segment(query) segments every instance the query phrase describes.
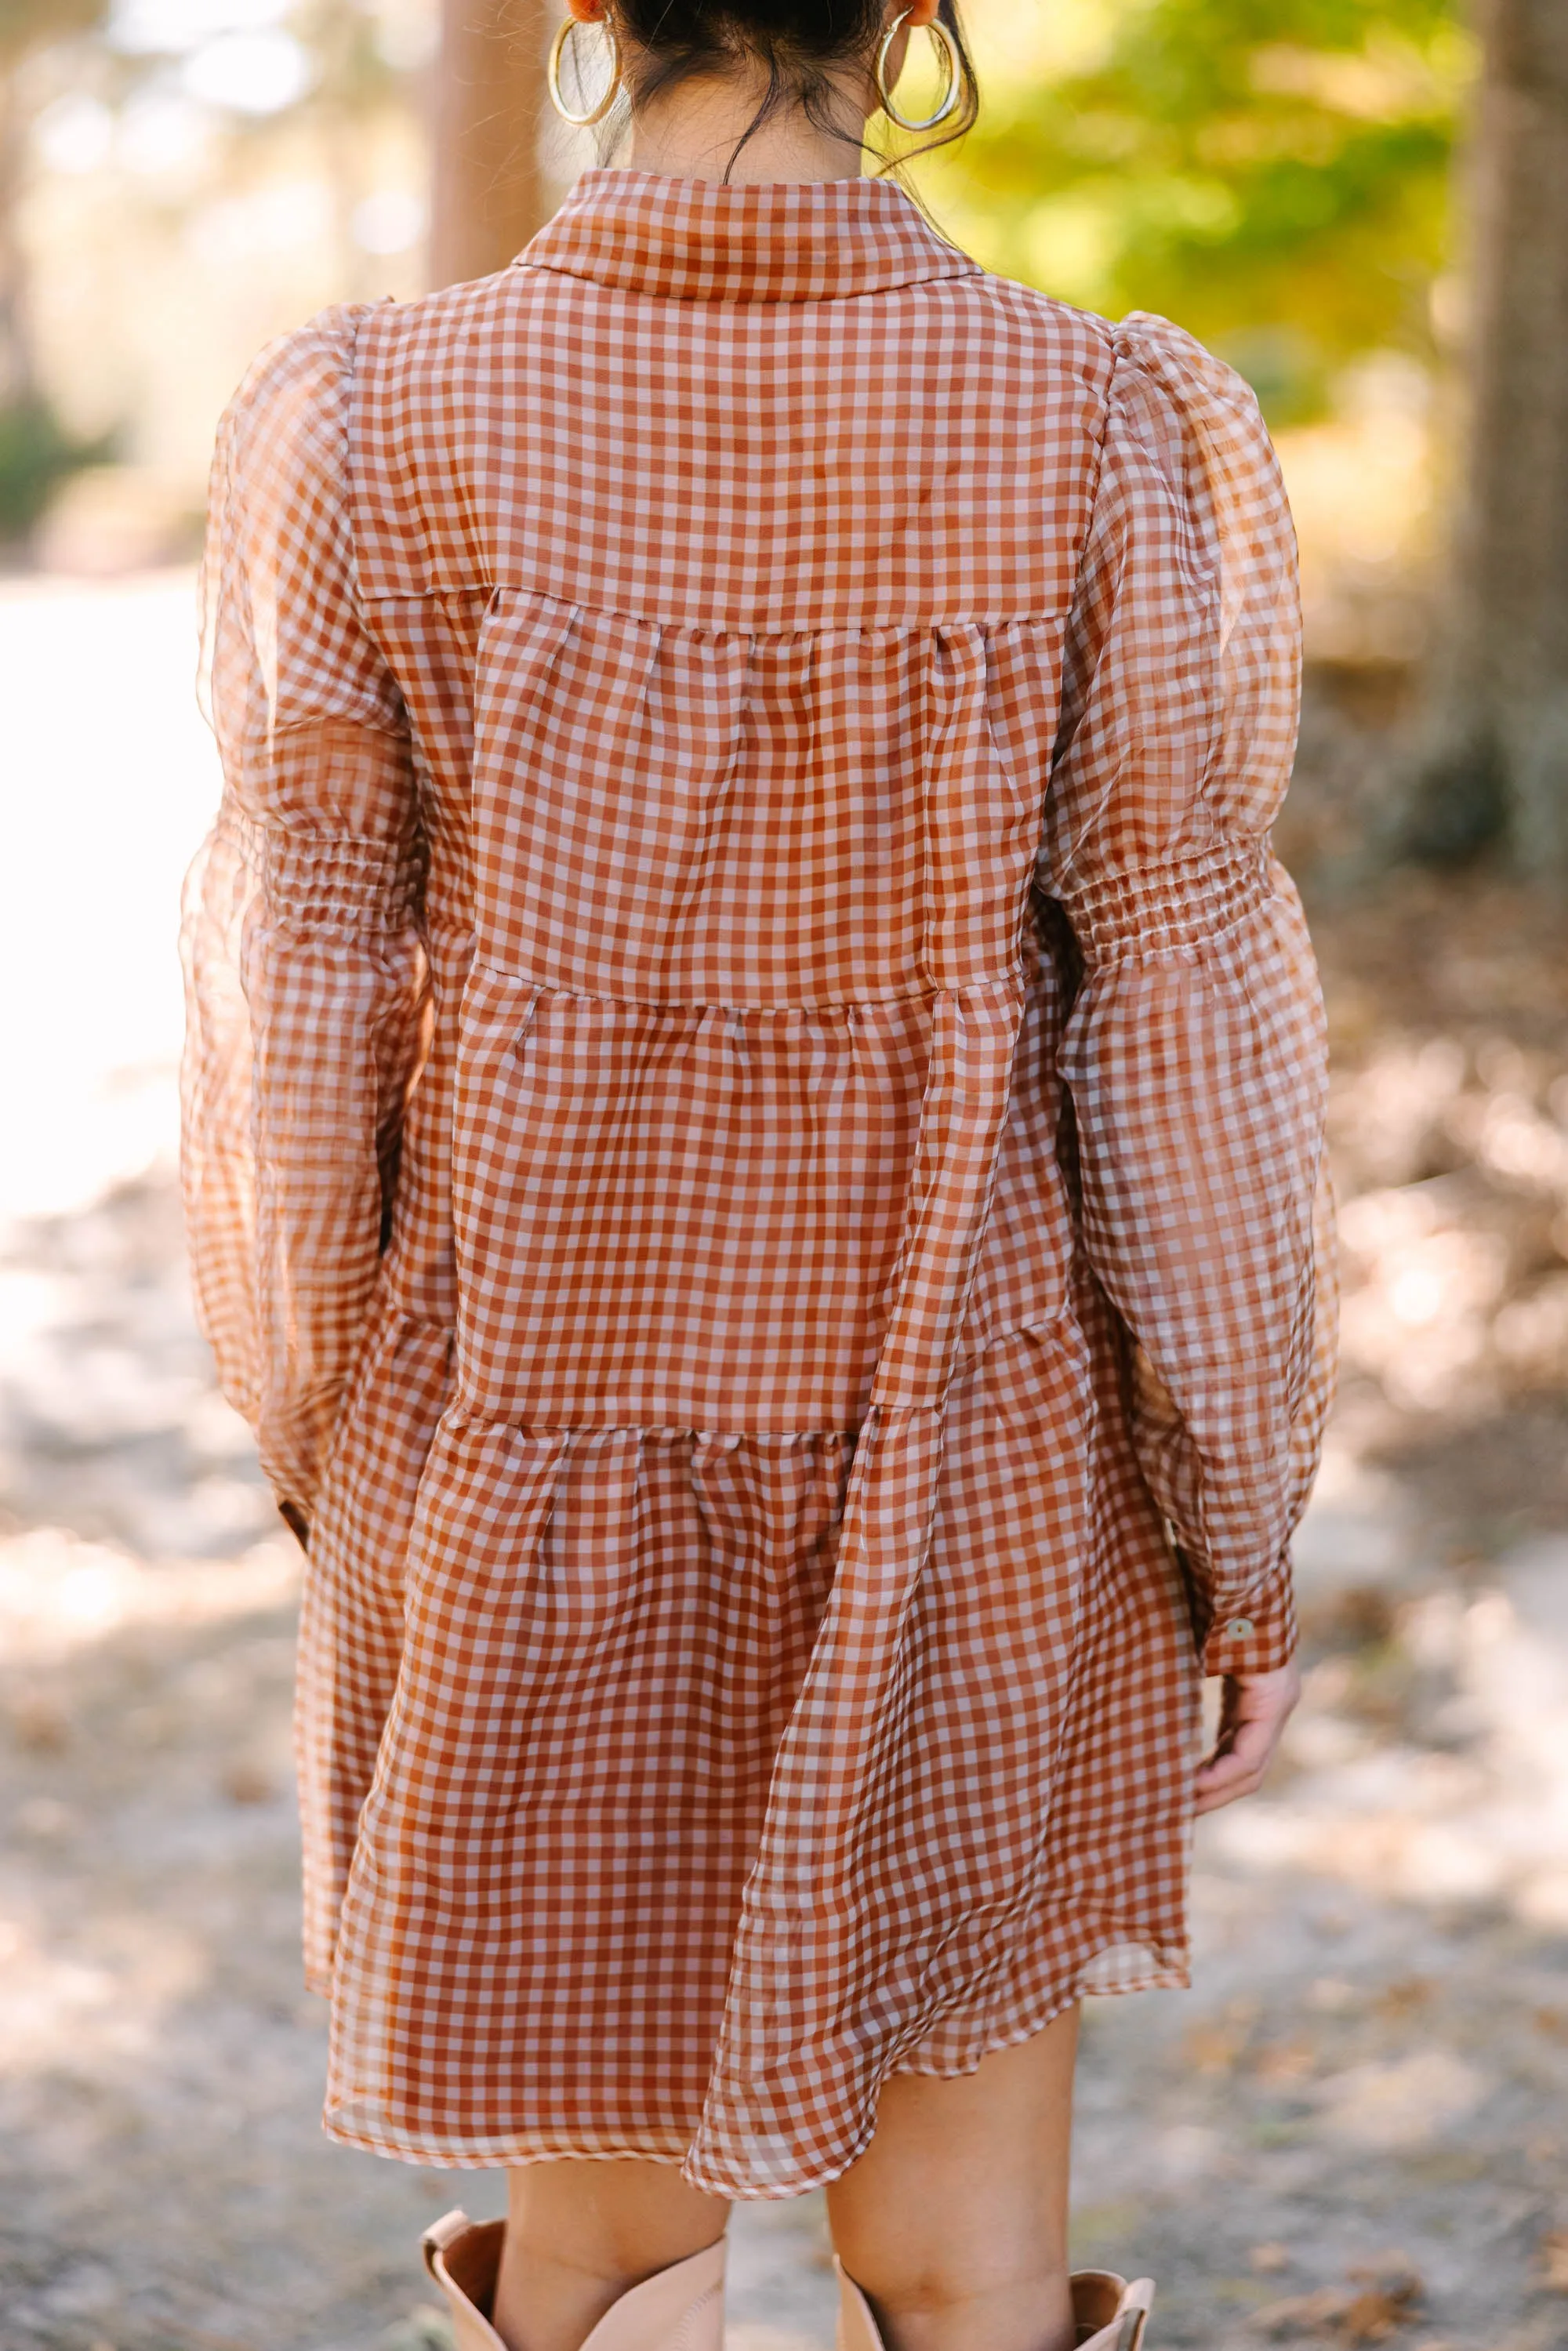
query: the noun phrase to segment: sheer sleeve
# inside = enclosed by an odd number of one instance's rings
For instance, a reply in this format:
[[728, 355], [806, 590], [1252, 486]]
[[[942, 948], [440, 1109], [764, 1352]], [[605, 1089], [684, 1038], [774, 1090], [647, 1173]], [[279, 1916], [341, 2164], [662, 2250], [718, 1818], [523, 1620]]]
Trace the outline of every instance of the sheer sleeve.
[[1314, 1474], [1333, 1380], [1335, 1322], [1331, 1210], [1322, 1164], [1326, 1045], [1316, 969], [1296, 892], [1270, 851], [1270, 829], [1290, 774], [1298, 714], [1300, 636], [1293, 529], [1273, 454], [1252, 397], [1241, 381], [1166, 322], [1136, 314], [1122, 327], [1096, 503], [1069, 634], [1063, 713], [1042, 862], [1043, 886], [1062, 904], [1084, 958], [1084, 977], [1061, 1051], [1078, 1129], [1086, 1245], [1099, 1278], [1134, 1337], [1133, 1426], [1142, 1469], [1184, 1555], [1208, 1672], [1263, 1671], [1286, 1661], [1296, 1640], [1288, 1544]]
[[415, 927], [420, 865], [409, 732], [399, 693], [364, 624], [357, 597], [347, 491], [347, 430], [356, 313], [330, 312], [263, 354], [223, 419], [214, 459], [203, 590], [204, 673], [225, 778], [219, 816], [187, 883], [184, 930], [188, 1022], [183, 1073], [183, 1177], [198, 1314], [216, 1355], [223, 1391], [256, 1429], [265, 1472], [297, 1532], [307, 1523], [377, 1276], [403, 1105], [419, 1035], [423, 964]]

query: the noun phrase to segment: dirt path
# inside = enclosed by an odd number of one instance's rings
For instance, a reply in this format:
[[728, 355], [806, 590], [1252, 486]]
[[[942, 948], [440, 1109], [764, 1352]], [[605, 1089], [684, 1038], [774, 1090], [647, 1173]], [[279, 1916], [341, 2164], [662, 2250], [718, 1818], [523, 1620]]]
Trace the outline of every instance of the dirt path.
[[[1197, 1990], [1091, 2007], [1082, 2078], [1077, 2230], [1080, 2256], [1157, 2275], [1157, 2346], [1389, 2342], [1433, 2351], [1542, 2351], [1568, 2343], [1568, 1509], [1552, 1437], [1568, 1210], [1568, 1058], [1541, 1004], [1559, 981], [1529, 913], [1458, 909], [1416, 892], [1392, 909], [1345, 911], [1320, 925], [1342, 1039], [1341, 1136], [1352, 1282], [1350, 1372], [1339, 1432], [1301, 1551], [1311, 1686], [1270, 1794], [1205, 1824], [1198, 1842]], [[274, 1528], [242, 1428], [214, 1395], [186, 1304], [166, 1145], [172, 992], [132, 971], [106, 1038], [77, 1000], [53, 1033], [47, 990], [16, 991], [5, 1096], [21, 1114], [0, 1275], [0, 2351], [423, 2351], [440, 2333], [413, 2251], [420, 2223], [451, 2203], [497, 2210], [497, 2176], [425, 2173], [334, 2148], [318, 2131], [323, 2017], [299, 1989], [287, 1712], [295, 1557]], [[185, 727], [183, 605], [166, 582], [146, 590], [37, 602], [0, 599], [11, 729], [23, 739], [83, 630], [131, 620], [118, 726], [133, 740], [178, 746], [179, 785], [140, 847], [149, 883], [142, 916], [120, 916], [116, 958], [166, 956], [166, 915], [205, 754]], [[739, 2216], [731, 2329], [745, 2351], [829, 2343], [832, 2311], [815, 2199]], [[120, 811], [96, 828], [96, 799], [128, 787], [55, 695], [56, 839], [36, 816], [37, 857], [124, 859]], [[23, 968], [60, 936], [58, 909], [33, 908]], [[57, 1095], [58, 1067], [91, 1080]]]

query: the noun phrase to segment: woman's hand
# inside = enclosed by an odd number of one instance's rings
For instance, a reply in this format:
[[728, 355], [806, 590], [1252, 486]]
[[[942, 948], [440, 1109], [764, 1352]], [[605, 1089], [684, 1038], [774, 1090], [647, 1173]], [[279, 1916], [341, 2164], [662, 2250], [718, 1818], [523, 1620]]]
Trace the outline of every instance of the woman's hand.
[[1272, 1671], [1228, 1677], [1224, 1680], [1219, 1730], [1214, 1748], [1199, 1768], [1196, 1782], [1196, 1812], [1208, 1813], [1257, 1791], [1273, 1756], [1285, 1724], [1300, 1698], [1301, 1686], [1299, 1665], [1294, 1660]]

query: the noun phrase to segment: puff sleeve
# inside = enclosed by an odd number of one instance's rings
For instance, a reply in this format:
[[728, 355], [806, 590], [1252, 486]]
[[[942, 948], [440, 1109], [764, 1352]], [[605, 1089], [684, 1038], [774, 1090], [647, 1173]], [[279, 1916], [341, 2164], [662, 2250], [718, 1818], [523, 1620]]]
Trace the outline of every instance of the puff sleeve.
[[1326, 1055], [1320, 990], [1299, 900], [1269, 842], [1293, 757], [1299, 696], [1300, 629], [1293, 531], [1277, 464], [1250, 391], [1178, 329], [1136, 313], [1119, 329], [1105, 443], [1067, 647], [1063, 710], [1042, 858], [1042, 883], [1067, 912], [1085, 967], [1061, 1055], [1076, 1116], [1086, 1249], [1133, 1339], [1133, 1430], [1143, 1472], [1185, 1559], [1207, 1671], [1265, 1671], [1286, 1661], [1296, 1641], [1288, 1544], [1312, 1484], [1333, 1384], [1334, 1321], [1332, 1213], [1322, 1166]]
[[424, 973], [416, 926], [421, 864], [410, 733], [400, 694], [367, 629], [357, 594], [348, 489], [349, 410], [357, 313], [330, 311], [261, 356], [224, 417], [214, 458], [203, 589], [204, 674], [225, 777], [220, 813], [187, 883], [183, 931], [188, 1028], [183, 1077], [183, 1181], [198, 1315], [215, 1353], [223, 1391], [256, 1429], [263, 1465], [288, 1522], [304, 1532], [367, 1316], [386, 1229], [402, 1111], [417, 1052]]

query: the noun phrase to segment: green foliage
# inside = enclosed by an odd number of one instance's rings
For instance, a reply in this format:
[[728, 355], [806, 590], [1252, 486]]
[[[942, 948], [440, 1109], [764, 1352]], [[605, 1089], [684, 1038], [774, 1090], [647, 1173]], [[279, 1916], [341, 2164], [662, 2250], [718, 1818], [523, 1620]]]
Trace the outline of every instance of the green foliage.
[[69, 475], [112, 455], [113, 435], [84, 442], [68, 433], [47, 401], [30, 395], [0, 405], [0, 543], [24, 541], [44, 514], [57, 487]]
[[935, 203], [992, 266], [1112, 316], [1140, 307], [1174, 316], [1249, 374], [1277, 423], [1315, 412], [1333, 371], [1361, 351], [1389, 347], [1428, 352], [1430, 288], [1448, 261], [1452, 146], [1474, 60], [1456, 0], [1087, 0], [1077, 56], [1010, 78], [991, 75], [980, 121], [957, 164], [931, 170]]

